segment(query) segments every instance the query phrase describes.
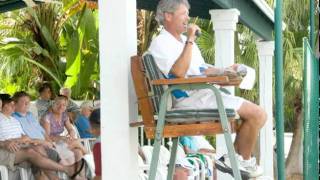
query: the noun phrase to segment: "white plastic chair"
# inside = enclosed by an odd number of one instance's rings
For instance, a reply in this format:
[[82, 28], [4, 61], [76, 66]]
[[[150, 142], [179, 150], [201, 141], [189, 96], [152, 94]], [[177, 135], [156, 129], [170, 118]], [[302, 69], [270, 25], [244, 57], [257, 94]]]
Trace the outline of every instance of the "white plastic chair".
[[[156, 178], [156, 180], [166, 180], [167, 172], [167, 166], [169, 163], [170, 155], [170, 151], [166, 148], [164, 146], [160, 146], [160, 153]], [[188, 180], [200, 180], [200, 166], [198, 162], [199, 161], [194, 158], [186, 158], [184, 151], [180, 148], [178, 147], [177, 152], [177, 159], [180, 158], [191, 161], [192, 165], [190, 163], [190, 168], [191, 172], [189, 173]], [[147, 174], [151, 163], [152, 153], [153, 147], [151, 146], [142, 146], [141, 149], [145, 156], [147, 168], [146, 167]]]
[[213, 166], [214, 159], [212, 157], [205, 155], [204, 156], [206, 159], [206, 161], [208, 165], [208, 167], [206, 167], [210, 173], [211, 174], [206, 174], [206, 178], [209, 180], [213, 180], [214, 178], [214, 173], [217, 173], [213, 171], [215, 170], [213, 168], [214, 164]]
[[1, 180], [8, 180], [9, 179], [8, 174], [8, 170], [6, 166], [0, 165], [0, 174]]
[[[1, 180], [9, 180], [9, 172], [7, 167], [2, 165], [0, 165], [0, 174]], [[28, 175], [28, 169], [22, 168], [23, 167], [18, 167], [19, 170], [20, 180], [30, 180], [29, 176]]]
[[[157, 171], [156, 180], [165, 180], [167, 175], [167, 165], [169, 162], [170, 156], [170, 152], [163, 146], [161, 146], [160, 149], [160, 153], [158, 165]], [[146, 164], [149, 168], [151, 163], [152, 153], [153, 147], [151, 146], [142, 146], [141, 149], [145, 156], [146, 160]], [[149, 173], [149, 171], [146, 172]]]
[[[205, 155], [203, 154], [206, 160], [207, 166], [198, 158], [195, 158], [195, 160], [199, 163], [200, 173], [200, 179], [202, 180], [206, 179], [211, 180], [213, 180], [214, 174], [215, 173], [213, 168], [214, 156]], [[206, 149], [214, 149], [210, 143], [203, 137], [205, 136], [195, 136], [193, 137], [197, 140], [195, 142], [197, 143], [196, 146]], [[184, 151], [180, 145], [178, 148], [179, 149], [179, 153], [183, 154], [185, 157], [186, 155]]]
[[[32, 175], [33, 180], [34, 179], [32, 173], [31, 172], [31, 168], [27, 168], [19, 167], [19, 172], [21, 180], [30, 180], [29, 175], [29, 173]], [[28, 174], [28, 170], [29, 172]]]
[[[93, 144], [91, 143], [96, 141], [96, 138], [81, 138], [78, 130], [75, 125], [72, 124], [72, 127], [76, 135], [77, 139], [79, 139], [81, 141], [88, 153], [92, 153], [91, 147], [92, 147], [91, 145]], [[64, 130], [61, 135], [62, 136], [67, 136], [68, 134], [68, 132], [66, 128], [64, 128]]]
[[176, 156], [177, 160], [180, 159], [185, 159], [191, 162], [192, 166], [189, 167], [193, 168], [189, 172], [188, 180], [200, 180], [201, 174], [200, 167], [201, 169], [201, 167], [198, 160], [196, 158], [192, 157], [186, 157], [186, 155], [183, 149], [180, 145], [178, 145], [177, 150], [177, 154]]
[[148, 175], [145, 173], [149, 170], [149, 166], [145, 164], [142, 158], [138, 155], [138, 159], [139, 175], [139, 180], [148, 180]]

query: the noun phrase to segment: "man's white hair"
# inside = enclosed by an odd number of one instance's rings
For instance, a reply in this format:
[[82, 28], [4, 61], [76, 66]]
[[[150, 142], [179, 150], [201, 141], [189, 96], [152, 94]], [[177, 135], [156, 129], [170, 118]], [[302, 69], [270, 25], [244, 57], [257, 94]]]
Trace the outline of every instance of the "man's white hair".
[[80, 106], [81, 109], [88, 108], [93, 109], [93, 103], [89, 101], [84, 101]]
[[164, 14], [165, 12], [169, 12], [172, 13], [176, 11], [179, 6], [179, 5], [183, 4], [184, 5], [189, 9], [190, 8], [190, 4], [189, 4], [188, 0], [160, 0], [157, 7], [156, 16], [155, 18], [160, 25], [163, 25], [164, 19]]
[[64, 95], [65, 92], [67, 92], [70, 97], [72, 92], [71, 89], [66, 87], [62, 87], [59, 92], [61, 94], [59, 95]]

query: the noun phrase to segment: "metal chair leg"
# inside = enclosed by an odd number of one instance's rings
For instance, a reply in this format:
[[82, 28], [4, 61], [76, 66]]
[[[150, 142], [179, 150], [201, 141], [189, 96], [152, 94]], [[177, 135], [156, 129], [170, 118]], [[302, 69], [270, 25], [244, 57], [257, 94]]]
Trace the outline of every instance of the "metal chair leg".
[[160, 151], [161, 142], [163, 134], [163, 130], [165, 122], [165, 118], [166, 110], [167, 99], [169, 96], [169, 92], [165, 92], [162, 96], [161, 98], [159, 112], [157, 124], [154, 141], [152, 157], [150, 168], [149, 176], [149, 180], [155, 180], [158, 164], [159, 157]]
[[171, 180], [173, 179], [173, 175], [175, 168], [175, 163], [176, 159], [177, 149], [179, 138], [180, 137], [176, 137], [172, 139], [173, 144], [171, 150], [170, 160], [168, 169], [167, 180]]
[[232, 169], [234, 178], [237, 180], [241, 180], [242, 179], [240, 173], [239, 167], [238, 166], [237, 159], [235, 155], [235, 150], [233, 146], [231, 135], [231, 133], [227, 131], [224, 130], [224, 135], [229, 157]]
[[157, 171], [158, 163], [160, 152], [161, 140], [161, 136], [158, 141], [157, 139], [159, 138], [156, 138], [153, 145], [153, 150], [151, 164], [150, 166], [149, 177], [148, 179], [151, 180], [155, 180], [156, 175]]
[[240, 173], [240, 172], [235, 154], [235, 150], [232, 142], [231, 133], [231, 129], [229, 124], [228, 121], [224, 107], [221, 95], [218, 89], [212, 86], [212, 87], [209, 88], [212, 89], [216, 97], [216, 100], [220, 118], [223, 131], [228, 153], [230, 160], [234, 178], [237, 180], [242, 180]]

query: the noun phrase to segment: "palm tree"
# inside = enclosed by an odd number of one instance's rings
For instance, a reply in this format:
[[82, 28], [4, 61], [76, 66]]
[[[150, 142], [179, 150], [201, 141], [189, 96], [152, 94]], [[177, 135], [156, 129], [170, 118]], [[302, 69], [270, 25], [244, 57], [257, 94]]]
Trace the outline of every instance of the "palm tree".
[[[84, 98], [89, 95], [93, 95], [91, 80], [92, 81], [99, 79], [98, 48], [98, 41], [97, 12], [87, 8], [87, 3], [84, 1], [66, 1], [64, 6], [57, 4], [43, 4], [36, 7], [4, 14], [2, 16], [7, 21], [1, 21], [2, 26], [6, 27], [15, 26], [12, 30], [8, 28], [2, 31], [1, 35], [2, 44], [0, 45], [2, 61], [7, 63], [2, 63], [2, 67], [6, 69], [13, 69], [14, 65], [24, 63], [25, 65], [20, 67], [28, 67], [28, 70], [32, 68], [34, 73], [25, 74], [32, 83], [37, 84], [38, 82], [54, 80], [56, 85], [60, 87], [65, 86], [74, 88], [74, 96]], [[15, 71], [11, 70], [8, 78], [17, 77]], [[31, 77], [38, 77], [37, 81], [33, 81]], [[25, 89], [24, 84], [20, 84], [21, 89]], [[10, 39], [5, 37], [15, 37]]]
[[141, 55], [146, 51], [150, 44], [153, 37], [158, 33], [159, 33], [159, 28], [158, 24], [155, 19], [155, 15], [154, 12], [150, 11], [142, 10], [137, 10], [137, 22], [138, 42], [138, 55]]

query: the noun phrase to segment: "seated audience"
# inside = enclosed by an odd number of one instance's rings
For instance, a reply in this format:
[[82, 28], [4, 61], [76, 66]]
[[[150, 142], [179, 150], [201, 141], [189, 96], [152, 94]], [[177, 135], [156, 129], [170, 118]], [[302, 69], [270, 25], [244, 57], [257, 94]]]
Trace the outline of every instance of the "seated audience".
[[52, 92], [53, 92], [50, 84], [48, 83], [43, 83], [38, 90], [39, 94], [39, 99], [36, 100], [36, 105], [38, 112], [38, 117], [41, 119], [47, 112], [52, 103], [51, 100], [52, 96]]
[[80, 107], [80, 114], [78, 114], [76, 120], [75, 119], [75, 124], [77, 128], [81, 138], [93, 138], [92, 131], [90, 124], [89, 119], [88, 119], [91, 114], [93, 110], [92, 103], [88, 101], [86, 101], [82, 103]]
[[66, 110], [70, 119], [71, 122], [73, 123], [75, 119], [77, 114], [78, 114], [80, 109], [78, 105], [71, 99], [71, 94], [72, 92], [70, 88], [62, 87], [64, 88], [61, 88], [59, 93], [64, 96], [67, 97], [67, 105]]
[[67, 112], [79, 112], [79, 108], [80, 109], [78, 105], [71, 99], [71, 96], [72, 92], [70, 88], [62, 87], [64, 88], [61, 88], [59, 92], [60, 94], [61, 95], [66, 96], [68, 101], [67, 108], [66, 107]]
[[[173, 180], [188, 180], [189, 173], [189, 169], [193, 167], [192, 166], [186, 159], [182, 160], [178, 157], [177, 156], [175, 168], [173, 175]], [[167, 175], [167, 164], [161, 167], [159, 167], [161, 163], [159, 162], [156, 179], [164, 179]], [[143, 163], [148, 164], [146, 154], [145, 154], [143, 149], [139, 146], [138, 147], [138, 155], [140, 156], [143, 161]], [[186, 167], [190, 164], [190, 168]], [[165, 169], [162, 168], [165, 167]], [[160, 152], [161, 154], [161, 149]], [[146, 153], [148, 153], [147, 151]]]
[[214, 154], [215, 152], [215, 150], [205, 138], [204, 136], [184, 136], [179, 138], [180, 143], [183, 147], [185, 151], [187, 154], [194, 153], [210, 154]]
[[[94, 109], [89, 118], [91, 126], [92, 132], [92, 134], [96, 136], [100, 136], [100, 111], [100, 106], [96, 106], [98, 107]], [[99, 122], [99, 123], [91, 123], [93, 122]], [[93, 127], [96, 126], [96, 128]]]
[[95, 167], [95, 173], [96, 175], [95, 180], [100, 180], [101, 178], [102, 173], [101, 172], [102, 168], [101, 157], [101, 141], [100, 137], [99, 137], [93, 147], [93, 152]]
[[178, 168], [176, 165], [175, 170], [173, 177], [173, 180], [188, 180], [189, 170], [185, 168], [180, 166]]
[[100, 130], [100, 107], [99, 109], [95, 109], [91, 114], [89, 118], [90, 122], [91, 130], [92, 135], [93, 135], [96, 137], [98, 137], [93, 147], [93, 153], [95, 165], [95, 173], [96, 175], [95, 180], [100, 180], [101, 178], [101, 149]]
[[30, 104], [30, 96], [25, 92], [21, 91], [15, 93], [12, 98], [14, 100], [15, 104], [15, 111], [12, 115], [13, 117], [19, 121], [26, 135], [33, 139], [38, 139], [45, 140], [46, 136], [46, 134], [44, 130], [37, 119], [36, 119], [32, 113], [28, 111], [28, 108]]
[[[190, 154], [194, 155], [199, 154], [208, 155], [214, 160], [215, 149], [211, 146], [211, 144], [206, 140], [204, 136], [183, 136], [179, 138], [179, 141], [181, 145], [182, 145], [184, 150], [187, 155]], [[213, 167], [214, 172], [210, 172], [210, 173], [214, 173], [213, 174], [214, 179], [217, 179], [216, 173], [216, 169], [217, 168]], [[213, 164], [214, 166], [214, 161]]]
[[70, 164], [75, 161], [74, 155], [72, 151], [70, 151], [67, 146], [66, 148], [61, 151], [68, 152], [73, 156], [69, 159], [65, 159], [65, 156], [61, 158], [60, 157], [57, 151], [57, 148], [62, 148], [59, 146], [56, 147], [54, 142], [50, 139], [43, 128], [40, 124], [38, 120], [34, 117], [32, 113], [28, 111], [28, 107], [30, 103], [30, 97], [26, 92], [20, 91], [21, 92], [17, 92], [13, 95], [13, 99], [15, 103], [15, 112], [11, 115], [14, 117], [19, 121], [23, 130], [29, 138], [36, 139], [46, 145], [44, 150], [47, 152], [49, 158], [58, 162], [65, 165]]
[[[11, 116], [14, 110], [14, 103], [9, 94], [1, 94], [0, 98], [2, 102], [2, 108], [0, 114], [0, 165], [6, 165], [9, 169], [14, 171], [16, 167], [15, 166], [23, 162], [28, 162], [39, 169], [51, 171], [60, 171], [64, 172], [69, 176], [74, 177], [75, 170], [74, 165], [70, 166], [65, 166], [55, 162], [50, 159], [44, 153], [37, 151], [41, 148], [35, 148], [42, 142], [30, 138], [26, 136], [20, 124], [16, 119]], [[57, 178], [51, 175], [51, 179], [57, 179]]]
[[[65, 111], [66, 111], [67, 98], [64, 96], [59, 95], [55, 99], [52, 106], [52, 111], [46, 114], [41, 122], [43, 127], [44, 128], [46, 133], [52, 141], [56, 142], [56, 146], [66, 146], [63, 144], [67, 143], [68, 148], [74, 153], [74, 161], [79, 161], [82, 157], [83, 155], [87, 153], [85, 149], [78, 139], [77, 141], [76, 138], [76, 134], [71, 123], [67, 114]], [[58, 152], [62, 159], [66, 159], [71, 156], [69, 152], [68, 155], [66, 152], [62, 151], [57, 147]], [[63, 134], [65, 127], [68, 132], [68, 137], [64, 135], [63, 137], [62, 132]], [[71, 158], [68, 162], [69, 163], [73, 163]], [[64, 158], [63, 158], [64, 156], [68, 156]]]

